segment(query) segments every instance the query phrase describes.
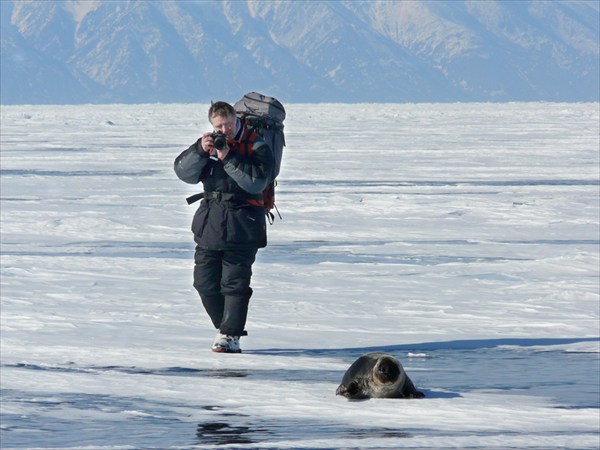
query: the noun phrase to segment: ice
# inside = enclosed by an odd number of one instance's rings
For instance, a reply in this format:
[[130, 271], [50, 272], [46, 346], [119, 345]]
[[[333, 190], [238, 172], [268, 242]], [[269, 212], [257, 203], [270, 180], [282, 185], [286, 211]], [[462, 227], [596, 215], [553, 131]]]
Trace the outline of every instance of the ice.
[[[600, 443], [599, 182], [599, 104], [508, 103], [504, 104], [286, 104], [286, 148], [275, 200], [284, 219], [269, 227], [269, 246], [260, 252], [254, 268], [253, 295], [242, 355], [213, 354], [209, 348], [215, 333], [192, 286], [193, 242], [189, 228], [194, 210], [184, 200], [199, 188], [179, 182], [172, 169], [174, 158], [208, 128], [205, 105], [1, 106], [2, 348], [2, 448], [186, 449], [193, 448], [554, 448], [597, 449]], [[383, 350], [397, 357], [426, 399], [349, 401], [334, 394], [348, 365], [365, 352]]]

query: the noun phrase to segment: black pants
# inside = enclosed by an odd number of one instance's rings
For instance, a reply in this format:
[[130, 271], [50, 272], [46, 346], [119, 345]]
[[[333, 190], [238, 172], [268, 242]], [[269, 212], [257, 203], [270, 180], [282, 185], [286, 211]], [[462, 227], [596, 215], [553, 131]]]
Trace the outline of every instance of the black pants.
[[203, 304], [215, 327], [223, 334], [235, 336], [242, 336], [247, 318], [249, 301], [253, 291], [250, 286], [252, 267], [256, 257], [257, 249], [219, 251], [209, 250], [197, 247], [195, 253], [194, 286], [200, 295]]

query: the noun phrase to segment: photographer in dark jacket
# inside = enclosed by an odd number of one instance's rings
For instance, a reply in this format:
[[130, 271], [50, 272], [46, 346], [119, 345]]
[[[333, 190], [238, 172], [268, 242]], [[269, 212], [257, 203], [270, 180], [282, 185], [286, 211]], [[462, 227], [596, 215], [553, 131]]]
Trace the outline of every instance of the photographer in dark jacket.
[[268, 145], [254, 132], [245, 128], [237, 117], [234, 108], [226, 102], [216, 102], [211, 105], [207, 116], [215, 132], [205, 132], [200, 139], [177, 157], [174, 166], [177, 176], [184, 182], [194, 184], [202, 182], [204, 188], [203, 199], [193, 219], [192, 228], [196, 244], [194, 276], [194, 286], [200, 295], [203, 304], [214, 325], [219, 331], [211, 347], [214, 352], [240, 353], [239, 337], [243, 335], [252, 290], [250, 286], [252, 268], [258, 249], [266, 246], [266, 222], [261, 193], [271, 180], [274, 164], [274, 158]]

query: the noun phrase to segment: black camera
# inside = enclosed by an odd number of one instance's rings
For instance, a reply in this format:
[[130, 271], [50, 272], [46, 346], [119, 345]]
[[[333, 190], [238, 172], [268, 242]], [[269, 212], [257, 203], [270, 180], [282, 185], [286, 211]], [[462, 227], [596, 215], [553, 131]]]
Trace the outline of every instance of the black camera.
[[213, 144], [215, 149], [220, 150], [224, 150], [227, 146], [227, 138], [226, 134], [218, 132], [213, 132], [210, 136], [213, 140]]

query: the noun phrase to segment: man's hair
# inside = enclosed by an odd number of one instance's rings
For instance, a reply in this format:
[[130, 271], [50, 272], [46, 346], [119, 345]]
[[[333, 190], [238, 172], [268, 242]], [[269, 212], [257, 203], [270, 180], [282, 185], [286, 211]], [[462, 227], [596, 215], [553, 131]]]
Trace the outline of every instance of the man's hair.
[[221, 101], [211, 102], [211, 105], [208, 111], [208, 118], [209, 120], [216, 116], [225, 117], [232, 116], [236, 116], [235, 108], [229, 104], [225, 102]]

